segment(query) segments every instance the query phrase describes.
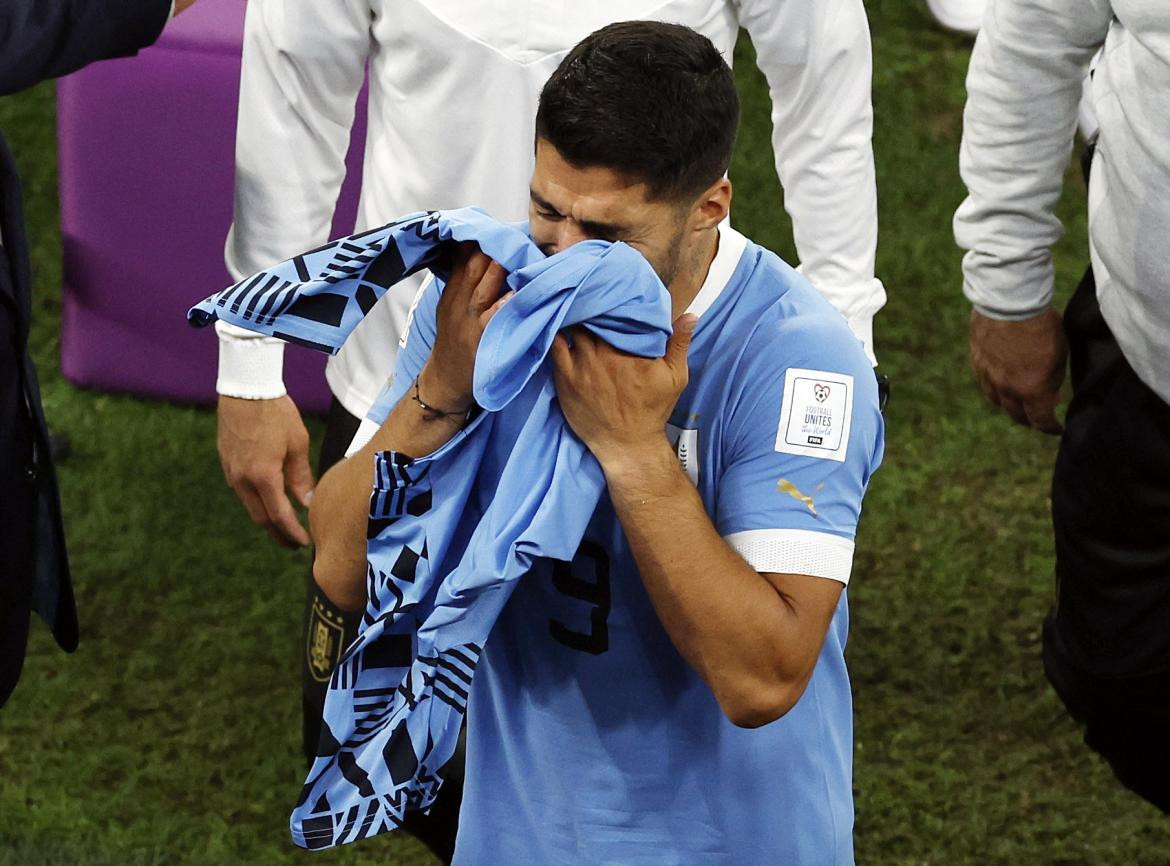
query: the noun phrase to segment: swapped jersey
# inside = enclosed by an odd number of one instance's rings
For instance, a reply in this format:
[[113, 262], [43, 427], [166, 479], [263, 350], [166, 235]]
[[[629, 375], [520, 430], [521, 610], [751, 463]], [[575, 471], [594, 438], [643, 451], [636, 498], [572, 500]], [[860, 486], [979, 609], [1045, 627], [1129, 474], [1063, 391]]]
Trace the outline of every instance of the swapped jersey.
[[[709, 689], [677, 652], [652, 607], [611, 504], [603, 497], [573, 562], [543, 561], [519, 583], [486, 644], [469, 702], [466, 778], [455, 864], [503, 863], [580, 864], [786, 864], [852, 864], [852, 707], [844, 654], [849, 612], [843, 594], [806, 693], [785, 717], [752, 731], [728, 722]], [[690, 379], [667, 430], [719, 533], [757, 571], [801, 574], [847, 583], [862, 497], [883, 450], [883, 430], [874, 375], [863, 350], [840, 315], [791, 267], [731, 229], [723, 229], [715, 262], [690, 311], [699, 315], [689, 354]], [[422, 294], [390, 395], [400, 394], [420, 371], [433, 339], [436, 290]]]

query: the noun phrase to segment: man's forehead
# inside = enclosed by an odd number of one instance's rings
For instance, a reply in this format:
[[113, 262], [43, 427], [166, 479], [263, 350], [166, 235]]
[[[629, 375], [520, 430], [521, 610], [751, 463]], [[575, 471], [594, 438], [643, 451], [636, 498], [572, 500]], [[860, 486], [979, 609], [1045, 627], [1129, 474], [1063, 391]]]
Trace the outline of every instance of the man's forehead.
[[[531, 185], [532, 198], [539, 204], [551, 205], [560, 213], [578, 219], [593, 219], [608, 215], [642, 209], [650, 204], [647, 183], [636, 181], [608, 167], [596, 166], [577, 166], [564, 159], [551, 144], [541, 139], [537, 146], [535, 167]], [[579, 210], [588, 212], [580, 215]]]

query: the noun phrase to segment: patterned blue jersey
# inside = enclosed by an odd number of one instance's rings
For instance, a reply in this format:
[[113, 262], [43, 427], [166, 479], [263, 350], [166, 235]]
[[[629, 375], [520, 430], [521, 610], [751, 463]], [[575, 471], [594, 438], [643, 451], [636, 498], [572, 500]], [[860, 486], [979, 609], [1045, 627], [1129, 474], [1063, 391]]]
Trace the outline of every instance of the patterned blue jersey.
[[[757, 729], [739, 729], [725, 718], [709, 688], [677, 652], [652, 607], [611, 504], [604, 496], [572, 563], [544, 560], [520, 582], [486, 643], [468, 709], [468, 764], [455, 863], [537, 863], [549, 866], [668, 864], [851, 864], [853, 811], [851, 785], [852, 709], [844, 656], [849, 613], [843, 594], [806, 693], [785, 717]], [[883, 451], [883, 432], [874, 373], [846, 323], [798, 273], [769, 252], [725, 228], [710, 274], [691, 309], [700, 315], [689, 353], [690, 381], [673, 412], [668, 433], [719, 534], [758, 571], [804, 574], [847, 582], [863, 493]], [[390, 395], [396, 398], [413, 381], [432, 346], [437, 290], [421, 294]]]

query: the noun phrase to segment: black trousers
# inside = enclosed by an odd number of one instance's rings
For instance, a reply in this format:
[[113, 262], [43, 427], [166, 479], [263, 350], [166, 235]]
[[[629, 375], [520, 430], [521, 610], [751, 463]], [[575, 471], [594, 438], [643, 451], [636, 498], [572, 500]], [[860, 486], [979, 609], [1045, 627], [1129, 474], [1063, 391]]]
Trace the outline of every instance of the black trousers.
[[4, 560], [0, 564], [0, 707], [4, 704], [16, 685], [22, 671], [30, 620], [35, 552], [34, 547], [36, 501], [33, 427], [25, 403], [24, 383], [18, 361], [21, 351], [13, 308], [4, 298], [0, 298], [0, 547], [4, 552]]
[[[305, 643], [302, 655], [303, 739], [304, 753], [309, 764], [315, 759], [322, 723], [322, 713], [329, 679], [345, 648], [356, 638], [362, 614], [344, 612], [334, 606], [316, 584], [309, 569], [303, 633]], [[446, 864], [452, 858], [462, 796], [464, 769], [463, 741], [458, 750], [441, 772], [444, 782], [437, 800], [428, 814], [413, 812], [407, 814], [403, 828], [418, 838]], [[331, 405], [318, 462], [318, 478], [342, 458], [361, 422], [351, 414], [334, 398]]]
[[1052, 501], [1056, 556], [1056, 603], [1044, 625], [1043, 650], [1046, 675], [1073, 716], [1085, 725], [1085, 742], [1109, 762], [1122, 783], [1165, 811], [1170, 813], [1170, 406], [1136, 377], [1100, 313], [1091, 268], [1066, 308], [1064, 324], [1069, 343], [1073, 392], [1053, 477]]

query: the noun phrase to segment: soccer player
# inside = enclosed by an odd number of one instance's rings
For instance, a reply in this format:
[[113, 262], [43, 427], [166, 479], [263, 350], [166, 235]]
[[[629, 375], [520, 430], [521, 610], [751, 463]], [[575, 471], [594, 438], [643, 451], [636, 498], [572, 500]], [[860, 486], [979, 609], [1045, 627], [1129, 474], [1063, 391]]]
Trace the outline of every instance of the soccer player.
[[[802, 276], [725, 223], [733, 192], [724, 174], [731, 156], [739, 106], [730, 70], [709, 39], [678, 25], [627, 21], [598, 30], [573, 49], [545, 84], [536, 117], [536, 159], [530, 187], [531, 236], [549, 254], [591, 237], [627, 244], [643, 254], [670, 291], [676, 322], [665, 356], [656, 360], [625, 355], [580, 329], [558, 336], [553, 352], [557, 396], [565, 417], [604, 469], [607, 490], [572, 563], [544, 561], [520, 582], [486, 644], [470, 694], [465, 788], [455, 863], [628, 864], [852, 864], [851, 698], [843, 654], [848, 616], [845, 595], [862, 497], [883, 450], [883, 429], [873, 368], [845, 321]], [[386, 418], [368, 418], [369, 441], [323, 476], [311, 505], [318, 582], [342, 604], [360, 605], [374, 453], [388, 449], [415, 458], [436, 450], [460, 430], [472, 401], [472, 365], [482, 328], [501, 302], [503, 270], [479, 253], [465, 249], [444, 291], [433, 282], [418, 299], [406, 345], [399, 354], [391, 396], [420, 395], [398, 400]]]
[[[730, 61], [741, 27], [750, 35], [759, 69], [768, 81], [775, 159], [803, 273], [842, 311], [861, 340], [872, 346], [872, 318], [886, 300], [882, 284], [874, 278], [877, 214], [871, 139], [871, 48], [863, 0], [529, 0], [249, 0], [247, 7], [236, 156], [236, 202], [225, 262], [236, 279], [325, 241], [344, 170], [344, 156], [364, 69], [369, 68], [369, 121], [358, 229], [373, 228], [410, 211], [478, 205], [502, 221], [524, 219], [533, 155], [533, 117], [540, 88], [569, 49], [594, 29], [619, 20], [646, 18], [689, 24], [710, 38]], [[253, 519], [281, 543], [297, 547], [309, 541], [293, 507], [313, 489], [308, 432], [282, 381], [283, 344], [220, 322], [218, 447], [226, 477]], [[327, 376], [334, 398], [320, 452], [318, 473], [340, 459], [387, 378], [419, 278], [394, 287], [328, 365]], [[325, 685], [342, 650], [355, 637], [358, 620], [332, 608], [310, 580], [303, 633], [304, 742], [307, 757], [315, 754]]]

